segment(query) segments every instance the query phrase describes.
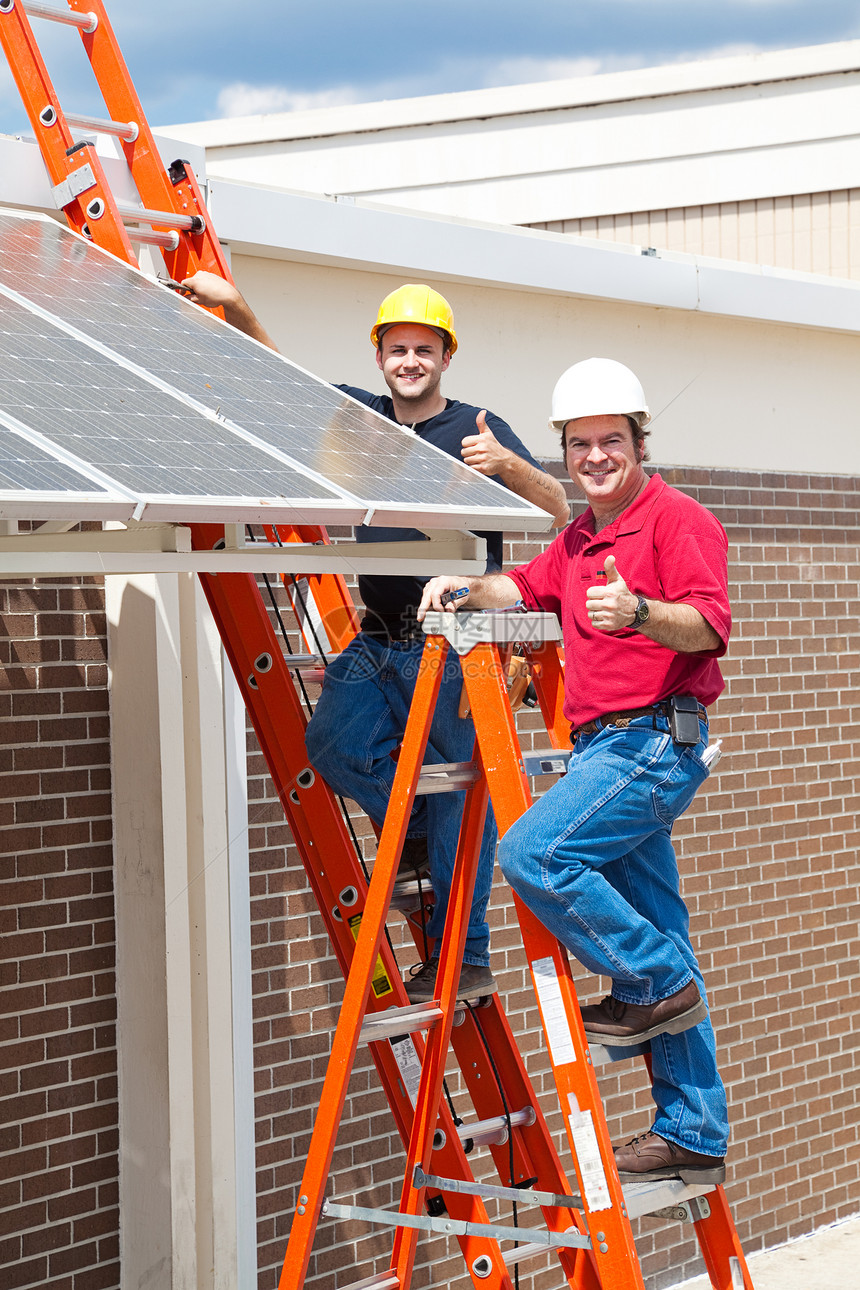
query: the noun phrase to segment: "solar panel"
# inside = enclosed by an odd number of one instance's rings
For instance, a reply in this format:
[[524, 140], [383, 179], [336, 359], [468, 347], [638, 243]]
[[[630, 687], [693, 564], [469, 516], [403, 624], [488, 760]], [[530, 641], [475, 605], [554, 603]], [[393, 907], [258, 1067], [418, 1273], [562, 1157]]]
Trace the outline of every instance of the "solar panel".
[[[502, 528], [513, 523], [520, 528], [545, 529], [550, 522], [537, 508], [382, 417], [88, 243], [51, 220], [0, 212], [0, 290], [16, 292], [25, 303], [60, 322], [70, 333], [119, 357], [126, 367], [236, 427], [285, 456], [296, 470], [348, 500], [361, 499], [369, 523]], [[195, 464], [206, 467], [206, 449], [199, 444]], [[143, 462], [135, 486], [140, 486], [146, 473]], [[238, 451], [250, 452], [244, 441]]]
[[[216, 421], [145, 381], [98, 350], [86, 347], [50, 322], [0, 292], [0, 421], [18, 430], [17, 449], [24, 450], [26, 437], [39, 454], [18, 481], [0, 482], [0, 497], [18, 490], [54, 491], [62, 477], [75, 492], [81, 490], [81, 474], [92, 482], [115, 519], [117, 493], [128, 500], [122, 512], [128, 517], [145, 495], [148, 518], [224, 517], [224, 498], [237, 499], [237, 518], [256, 518], [289, 501], [289, 516], [299, 513], [347, 522], [360, 519], [364, 509], [247, 442]], [[33, 515], [31, 498], [18, 498], [17, 515]], [[104, 507], [97, 506], [92, 514], [101, 516]]]

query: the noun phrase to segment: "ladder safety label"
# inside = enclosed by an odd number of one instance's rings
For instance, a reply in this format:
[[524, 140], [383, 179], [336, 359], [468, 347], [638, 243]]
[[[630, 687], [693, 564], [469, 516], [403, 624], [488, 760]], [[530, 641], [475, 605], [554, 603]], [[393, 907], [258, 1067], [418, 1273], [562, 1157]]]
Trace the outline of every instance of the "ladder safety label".
[[588, 1210], [592, 1212], [612, 1208], [612, 1202], [600, 1153], [596, 1132], [594, 1128], [592, 1111], [576, 1109], [569, 1114], [569, 1122], [576, 1152], [584, 1195]]
[[564, 1002], [555, 964], [552, 956], [533, 961], [532, 968], [534, 980], [551, 1055], [554, 1065], [561, 1065], [575, 1061], [576, 1055], [565, 1010]]
[[[378, 956], [371, 984], [374, 997], [378, 999], [393, 992], [393, 986], [384, 967], [381, 956]], [[357, 942], [362, 915], [359, 913], [352, 916], [348, 921], [354, 940]]]
[[421, 1076], [421, 1065], [413, 1042], [410, 1036], [406, 1035], [399, 1038], [390, 1040], [392, 1050], [405, 1087], [413, 1107], [416, 1105]]

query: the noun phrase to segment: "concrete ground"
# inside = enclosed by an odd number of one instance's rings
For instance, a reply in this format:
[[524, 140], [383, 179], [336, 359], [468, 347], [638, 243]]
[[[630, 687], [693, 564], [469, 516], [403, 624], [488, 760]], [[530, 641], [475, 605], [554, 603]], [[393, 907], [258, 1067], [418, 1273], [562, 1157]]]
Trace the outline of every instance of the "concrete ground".
[[[860, 1216], [771, 1250], [754, 1254], [747, 1259], [754, 1290], [849, 1290], [860, 1285]], [[704, 1276], [683, 1282], [674, 1290], [711, 1290], [711, 1282]]]

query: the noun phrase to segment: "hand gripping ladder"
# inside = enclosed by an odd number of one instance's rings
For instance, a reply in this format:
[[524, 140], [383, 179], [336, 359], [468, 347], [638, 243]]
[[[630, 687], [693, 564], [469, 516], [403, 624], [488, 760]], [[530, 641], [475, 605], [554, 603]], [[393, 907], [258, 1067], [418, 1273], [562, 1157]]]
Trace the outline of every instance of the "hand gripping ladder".
[[[434, 1156], [434, 1131], [439, 1113], [444, 1060], [449, 1040], [456, 1046], [456, 989], [488, 795], [502, 833], [531, 805], [525, 773], [560, 767], [564, 753], [521, 754], [503, 679], [505, 663], [514, 642], [527, 653], [554, 751], [569, 741], [562, 710], [563, 674], [557, 646], [558, 624], [552, 615], [432, 614], [424, 625], [428, 634], [412, 706], [331, 1055], [281, 1279], [281, 1290], [300, 1290], [316, 1226], [321, 1217], [363, 1219], [396, 1227], [389, 1270], [350, 1289], [403, 1290], [410, 1284], [418, 1232], [425, 1229], [459, 1232], [457, 1223], [423, 1215], [429, 1188], [465, 1190], [456, 1178], [442, 1176]], [[718, 1290], [753, 1289], [722, 1188], [674, 1181], [620, 1185], [596, 1079], [595, 1064], [621, 1056], [618, 1050], [587, 1047], [566, 951], [518, 900], [517, 909], [556, 1086], [576, 1169], [576, 1187], [563, 1180], [552, 1190], [531, 1193], [547, 1220], [547, 1230], [527, 1229], [534, 1241], [528, 1251], [554, 1244], [567, 1255], [566, 1271], [570, 1286], [618, 1290], [645, 1289], [629, 1220], [647, 1213], [693, 1222], [712, 1284]], [[438, 971], [438, 997], [430, 1004], [397, 1010], [393, 1016], [367, 1020], [365, 1011], [395, 877], [397, 859], [421, 776], [421, 763], [446, 652], [451, 646], [468, 660], [463, 676], [476, 728], [475, 777], [469, 786]], [[352, 1062], [360, 1037], [419, 1027], [429, 1030], [416, 1100], [399, 1211], [333, 1203], [324, 1196], [328, 1170]], [[516, 1081], [516, 1047], [502, 1029], [494, 1035], [496, 1064], [505, 1081]], [[489, 1224], [482, 1231], [491, 1242], [506, 1242], [524, 1233]], [[512, 1189], [476, 1184], [468, 1190], [476, 1196], [509, 1196]], [[492, 1264], [468, 1265], [475, 1285], [493, 1276]], [[489, 1011], [498, 1019], [502, 1009], [494, 996]], [[571, 1223], [559, 1240], [559, 1216]], [[570, 1252], [584, 1251], [571, 1266]], [[506, 1286], [505, 1277], [488, 1283]]]

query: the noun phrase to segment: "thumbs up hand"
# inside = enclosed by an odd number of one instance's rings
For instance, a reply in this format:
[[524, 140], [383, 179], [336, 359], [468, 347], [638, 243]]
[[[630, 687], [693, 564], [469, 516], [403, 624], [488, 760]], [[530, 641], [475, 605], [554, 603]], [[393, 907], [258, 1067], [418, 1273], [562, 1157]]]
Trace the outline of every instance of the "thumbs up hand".
[[605, 583], [589, 587], [586, 593], [586, 610], [592, 626], [599, 631], [610, 632], [631, 626], [638, 605], [638, 597], [632, 593], [617, 568], [614, 556], [608, 555], [604, 562]]
[[498, 474], [513, 454], [499, 443], [486, 422], [486, 410], [481, 410], [476, 418], [477, 434], [463, 438], [461, 446], [461, 456], [466, 464], [487, 475]]

